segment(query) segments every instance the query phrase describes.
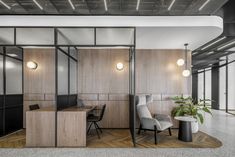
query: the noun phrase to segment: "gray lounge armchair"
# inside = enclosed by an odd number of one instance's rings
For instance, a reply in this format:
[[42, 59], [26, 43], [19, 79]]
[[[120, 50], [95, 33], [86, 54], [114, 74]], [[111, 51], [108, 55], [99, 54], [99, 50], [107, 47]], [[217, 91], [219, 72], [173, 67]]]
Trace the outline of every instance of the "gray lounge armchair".
[[155, 143], [156, 145], [158, 142], [158, 133], [168, 129], [170, 135], [171, 137], [171, 128], [173, 125], [170, 115], [156, 114], [153, 117], [151, 114], [147, 106], [148, 103], [152, 102], [152, 100], [153, 100], [151, 95], [140, 95], [142, 96], [137, 96], [137, 111], [140, 121], [140, 125], [139, 129], [138, 134], [140, 134], [141, 130], [154, 131]]

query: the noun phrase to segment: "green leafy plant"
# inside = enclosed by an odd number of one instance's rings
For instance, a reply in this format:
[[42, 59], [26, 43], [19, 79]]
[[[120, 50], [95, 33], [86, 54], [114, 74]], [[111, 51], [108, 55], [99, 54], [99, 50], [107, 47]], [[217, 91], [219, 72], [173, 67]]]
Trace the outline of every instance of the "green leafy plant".
[[172, 100], [178, 105], [174, 108], [173, 109], [171, 113], [173, 117], [178, 116], [191, 116], [196, 119], [202, 124], [204, 122], [204, 118], [202, 113], [204, 112], [208, 113], [212, 115], [212, 114], [209, 108], [207, 107], [209, 104], [208, 102], [212, 100], [207, 99], [203, 100], [199, 100], [196, 104], [196, 101], [193, 100], [192, 97], [188, 97], [184, 98], [183, 96], [177, 96], [172, 98]]

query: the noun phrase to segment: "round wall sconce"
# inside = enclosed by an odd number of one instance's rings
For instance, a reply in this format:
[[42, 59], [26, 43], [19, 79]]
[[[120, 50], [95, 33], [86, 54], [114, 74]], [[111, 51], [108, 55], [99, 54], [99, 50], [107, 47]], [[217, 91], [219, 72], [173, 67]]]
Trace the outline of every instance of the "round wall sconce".
[[185, 63], [184, 59], [181, 58], [177, 60], [177, 65], [179, 66], [183, 66]]
[[121, 63], [117, 63], [116, 67], [118, 71], [119, 69], [119, 71], [123, 70], [124, 66], [123, 63], [119, 62]]
[[190, 76], [190, 70], [183, 70], [182, 74], [185, 78], [186, 77]]
[[36, 69], [37, 67], [38, 66], [36, 62], [30, 61], [28, 62], [27, 63], [27, 67], [30, 69]]

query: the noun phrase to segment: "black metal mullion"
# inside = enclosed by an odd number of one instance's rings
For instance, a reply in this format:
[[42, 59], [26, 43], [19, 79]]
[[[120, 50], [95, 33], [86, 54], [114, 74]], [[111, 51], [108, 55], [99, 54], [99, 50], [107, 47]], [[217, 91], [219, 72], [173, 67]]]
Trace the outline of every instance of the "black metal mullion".
[[226, 91], [225, 92], [225, 101], [226, 109], [226, 113], [228, 113], [228, 56], [226, 56], [226, 80], [225, 85], [226, 83], [225, 88]]
[[205, 83], [205, 79], [206, 81], [205, 76], [205, 72], [206, 72], [204, 68], [203, 77], [203, 102], [205, 107], [205, 92], [206, 94], [205, 89], [206, 91], [205, 87], [206, 89]]
[[68, 54], [69, 56], [67, 56], [68, 60], [68, 104], [70, 105], [70, 47], [68, 47]]
[[5, 121], [5, 113], [6, 111], [5, 112], [6, 107], [5, 102], [6, 104], [6, 55], [5, 57], [6, 51], [6, 47], [3, 47], [3, 134], [4, 136], [6, 132]]

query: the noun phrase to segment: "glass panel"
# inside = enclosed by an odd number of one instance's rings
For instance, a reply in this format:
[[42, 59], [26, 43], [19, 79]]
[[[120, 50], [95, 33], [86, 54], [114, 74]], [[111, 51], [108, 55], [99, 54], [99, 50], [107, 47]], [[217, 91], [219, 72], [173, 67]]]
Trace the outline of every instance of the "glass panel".
[[8, 57], [6, 57], [6, 94], [22, 94], [22, 62]]
[[0, 28], [0, 45], [13, 45], [14, 43], [14, 28]]
[[6, 54], [9, 56], [21, 59], [23, 59], [22, 56], [23, 50], [21, 48], [15, 47], [6, 47]]
[[219, 68], [219, 100], [220, 104], [218, 105], [220, 105], [220, 109], [225, 110], [226, 108], [226, 94], [225, 96], [226, 90], [226, 66], [222, 66], [224, 67]]
[[52, 28], [17, 28], [16, 31], [17, 36], [16, 37], [16, 42], [17, 44], [26, 45], [54, 45], [54, 29]]
[[96, 44], [99, 45], [133, 45], [134, 41], [134, 29], [132, 28], [97, 28], [96, 33]]
[[77, 49], [73, 48], [75, 47], [70, 47], [70, 56], [71, 56], [76, 59], [77, 59]]
[[[205, 73], [205, 99], [210, 99], [211, 101], [211, 70], [207, 71]], [[211, 106], [211, 102], [206, 102], [209, 103]]]
[[59, 28], [58, 31], [58, 44], [61, 45], [94, 45], [94, 29], [92, 28]]
[[70, 59], [70, 94], [77, 94], [77, 62], [72, 59]]
[[204, 99], [203, 93], [204, 91], [202, 90], [204, 90], [203, 86], [204, 82], [204, 73], [202, 72], [203, 73], [199, 73], [198, 76], [198, 100], [203, 99]]
[[70, 48], [66, 47], [58, 47], [62, 50], [63, 50], [64, 53], [68, 53], [68, 49]]
[[[3, 95], [4, 91], [3, 93], [3, 57], [4, 56], [0, 55], [0, 95]], [[1, 103], [0, 105], [1, 107]]]
[[58, 51], [58, 95], [68, 95], [68, 59], [67, 55], [64, 54], [64, 53], [59, 50]]
[[228, 112], [231, 113], [235, 114], [235, 84], [234, 80], [235, 72], [235, 62], [228, 64]]

